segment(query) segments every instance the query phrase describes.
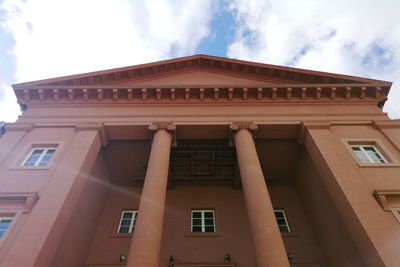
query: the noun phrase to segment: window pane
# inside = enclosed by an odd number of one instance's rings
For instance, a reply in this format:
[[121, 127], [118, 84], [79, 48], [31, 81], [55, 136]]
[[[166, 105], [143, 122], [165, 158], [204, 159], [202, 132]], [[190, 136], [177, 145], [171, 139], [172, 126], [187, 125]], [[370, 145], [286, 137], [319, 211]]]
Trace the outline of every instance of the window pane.
[[205, 225], [214, 225], [214, 220], [212, 219], [205, 219]]
[[199, 212], [192, 212], [192, 217], [195, 218], [201, 218], [201, 213]]
[[282, 210], [274, 210], [275, 215], [278, 227], [279, 227], [281, 233], [285, 233], [290, 232], [290, 230], [285, 214], [286, 213]]
[[278, 225], [286, 225], [286, 220], [283, 218], [277, 218], [277, 221]]
[[201, 224], [202, 220], [200, 219], [193, 219], [192, 222], [193, 225], [201, 225], [202, 223]]
[[205, 212], [204, 215], [205, 213], [205, 218], [213, 218], [214, 217], [214, 213], [212, 212]]
[[357, 146], [353, 146], [351, 147], [358, 159], [361, 163], [369, 164], [374, 163], [385, 163], [387, 162], [383, 156], [381, 155], [376, 147], [372, 145], [359, 145]]
[[288, 227], [286, 226], [279, 226], [280, 232], [284, 233], [288, 233], [289, 231]]
[[0, 222], [0, 229], [3, 230], [7, 229], [11, 222], [11, 219], [2, 219]]
[[31, 155], [34, 156], [40, 156], [44, 151], [44, 149], [35, 149], [33, 150]]
[[364, 147], [364, 149], [368, 155], [374, 163], [385, 163], [385, 162], [379, 154], [374, 148], [375, 147]]
[[6, 231], [10, 225], [12, 221], [12, 219], [10, 218], [6, 218], [2, 217], [4, 218], [0, 218], [0, 237], [1, 239], [4, 235]]
[[41, 166], [46, 166], [52, 157], [55, 151], [54, 149], [49, 149], [45, 154], [38, 165]]
[[55, 149], [48, 149], [46, 153], [46, 155], [50, 155], [50, 156], [54, 154], [55, 153]]
[[121, 226], [118, 232], [119, 233], [129, 233], [129, 227], [123, 226]]
[[28, 158], [24, 164], [24, 166], [34, 166], [37, 161], [41, 155], [41, 152], [42, 154], [43, 150], [34, 150]]
[[125, 212], [124, 211], [123, 218], [132, 218], [132, 213], [130, 212]]
[[133, 229], [133, 228], [137, 214], [137, 212], [133, 211], [123, 211], [121, 215], [121, 217], [117, 232], [120, 233], [132, 233]]
[[214, 227], [215, 226], [205, 226], [205, 232], [215, 232]]
[[357, 157], [361, 163], [371, 163], [367, 156], [366, 155], [363, 151], [355, 151], [355, 153]]
[[129, 226], [131, 221], [132, 220], [122, 220], [121, 222], [121, 226]]
[[192, 228], [192, 232], [201, 232], [201, 226], [193, 226]]
[[192, 220], [191, 218], [192, 224], [192, 232], [215, 232], [215, 225], [214, 212], [211, 210], [197, 210], [193, 211], [192, 209]]

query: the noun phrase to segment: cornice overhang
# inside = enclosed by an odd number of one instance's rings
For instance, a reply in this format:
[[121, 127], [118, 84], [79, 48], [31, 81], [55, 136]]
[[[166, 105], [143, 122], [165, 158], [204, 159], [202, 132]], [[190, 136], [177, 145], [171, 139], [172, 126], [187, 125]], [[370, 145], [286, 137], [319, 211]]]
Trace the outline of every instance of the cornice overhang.
[[[85, 102], [97, 103], [111, 101], [140, 102], [144, 103], [155, 102], [184, 102], [189, 100], [193, 102], [216, 101], [267, 101], [283, 102], [292, 101], [317, 101], [321, 100], [338, 101], [363, 101], [381, 103], [385, 101], [389, 92], [391, 83], [389, 82], [359, 77], [279, 66], [203, 55], [185, 57], [127, 67], [23, 83], [13, 85], [18, 101], [23, 104], [50, 102], [56, 103]], [[183, 85], [165, 84], [154, 86], [151, 81], [155, 78], [192, 70], [204, 70], [236, 76], [254, 78], [255, 81], [250, 84], [211, 84]], [[279, 81], [276, 85], [268, 81]]]
[[30, 86], [29, 89], [15, 89], [15, 93], [20, 104], [61, 103], [94, 103], [121, 102], [134, 103], [138, 102], [143, 103], [165, 103], [188, 102], [195, 103], [224, 101], [231, 102], [313, 102], [317, 101], [344, 102], [354, 101], [363, 102], [371, 102], [378, 103], [386, 100], [389, 92], [389, 87], [382, 84], [292, 84], [275, 86], [259, 84], [249, 84], [248, 86], [232, 87], [232, 85], [212, 85], [184, 86], [180, 85], [148, 86], [94, 86], [67, 86], [63, 85], [55, 86]]
[[238, 74], [247, 75], [251, 75], [255, 77], [270, 78], [279, 78], [288, 81], [287, 83], [302, 84], [327, 84], [354, 83], [377, 84], [390, 87], [392, 83], [385, 81], [347, 75], [316, 71], [254, 62], [204, 55], [193, 55], [179, 58], [125, 67], [79, 74], [28, 82], [13, 85], [13, 89], [25, 89], [33, 86], [42, 85], [93, 85], [103, 83], [121, 81], [132, 79], [139, 79], [147, 76], [169, 74], [179, 71], [191, 69], [206, 69], [220, 71], [227, 71]]

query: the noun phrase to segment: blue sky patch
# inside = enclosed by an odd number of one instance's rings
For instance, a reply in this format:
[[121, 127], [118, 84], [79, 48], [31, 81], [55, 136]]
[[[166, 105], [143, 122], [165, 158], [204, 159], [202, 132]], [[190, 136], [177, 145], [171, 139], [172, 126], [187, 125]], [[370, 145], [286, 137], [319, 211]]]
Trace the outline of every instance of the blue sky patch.
[[227, 50], [228, 46], [232, 41], [236, 27], [237, 27], [237, 22], [234, 17], [234, 14], [226, 8], [220, 4], [215, 12], [213, 17], [211, 21], [211, 27], [212, 31], [208, 37], [203, 39], [200, 43], [195, 52], [197, 54], [205, 54], [224, 57], [227, 55]]

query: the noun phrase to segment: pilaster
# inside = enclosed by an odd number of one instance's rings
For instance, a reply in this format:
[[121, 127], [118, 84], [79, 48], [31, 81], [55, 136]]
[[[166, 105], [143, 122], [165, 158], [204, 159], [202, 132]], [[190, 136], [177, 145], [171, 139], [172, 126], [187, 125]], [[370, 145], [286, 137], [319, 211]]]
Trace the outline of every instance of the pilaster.
[[387, 220], [384, 213], [375, 200], [370, 189], [365, 182], [361, 174], [358, 170], [358, 166], [352, 163], [352, 156], [349, 151], [345, 148], [342, 142], [330, 132], [329, 127], [312, 127], [313, 125], [304, 124], [305, 130], [304, 144], [333, 202], [342, 218], [345, 225], [364, 261], [369, 266], [396, 266], [400, 260], [400, 256], [392, 248], [400, 246], [400, 230], [395, 220]]
[[102, 143], [100, 135], [100, 127], [83, 130], [78, 128], [76, 134], [55, 171], [46, 186], [40, 194], [39, 199], [16, 238], [6, 256], [1, 266], [26, 267], [44, 267], [49, 266], [65, 229], [68, 224], [91, 169], [99, 153]]

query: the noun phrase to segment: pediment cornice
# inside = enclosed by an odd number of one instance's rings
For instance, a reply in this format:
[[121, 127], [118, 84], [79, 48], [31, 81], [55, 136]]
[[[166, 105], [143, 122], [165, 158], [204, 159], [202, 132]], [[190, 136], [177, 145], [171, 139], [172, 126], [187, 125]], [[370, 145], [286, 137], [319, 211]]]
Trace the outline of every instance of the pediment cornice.
[[389, 91], [389, 87], [366, 84], [315, 84], [311, 85], [303, 84], [282, 85], [274, 86], [258, 84], [250, 84], [246, 86], [216, 85], [187, 86], [177, 85], [153, 86], [149, 85], [145, 87], [115, 86], [38, 86], [28, 89], [14, 89], [18, 100], [21, 104], [44, 103], [52, 102], [57, 103], [69, 103], [73, 102], [94, 103], [121, 102], [134, 103], [138, 102], [143, 103], [167, 103], [186, 102], [195, 103], [223, 101], [230, 102], [319, 102], [347, 102], [351, 101], [374, 102], [378, 103], [386, 100]]
[[[19, 102], [24, 104], [38, 102], [104, 102], [109, 101], [146, 102], [197, 101], [234, 101], [239, 102], [252, 100], [257, 101], [318, 101], [322, 100], [337, 101], [369, 101], [380, 102], [385, 101], [391, 86], [390, 82], [375, 80], [359, 77], [313, 71], [217, 57], [201, 55], [192, 56], [121, 68], [56, 78], [12, 85]], [[193, 71], [201, 71], [210, 75], [225, 75], [222, 83], [215, 83], [208, 79], [193, 79], [190, 84], [167, 84], [172, 76]], [[165, 81], [159, 77], [168, 77]], [[158, 79], [158, 84], [153, 82]]]
[[340, 84], [344, 83], [349, 84], [361, 83], [372, 84], [379, 84], [387, 86], [392, 84], [389, 82], [339, 74], [330, 73], [287, 67], [232, 59], [202, 55], [191, 56], [156, 62], [106, 70], [42, 80], [12, 85], [14, 89], [24, 89], [36, 86], [74, 86], [101, 85], [114, 84], [119, 82], [123, 83], [130, 80], [139, 80], [161, 75], [170, 75], [179, 72], [190, 70], [205, 70], [218, 72], [227, 74], [253, 77], [262, 81], [266, 81], [270, 79], [280, 81], [284, 84]]

